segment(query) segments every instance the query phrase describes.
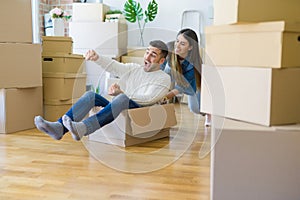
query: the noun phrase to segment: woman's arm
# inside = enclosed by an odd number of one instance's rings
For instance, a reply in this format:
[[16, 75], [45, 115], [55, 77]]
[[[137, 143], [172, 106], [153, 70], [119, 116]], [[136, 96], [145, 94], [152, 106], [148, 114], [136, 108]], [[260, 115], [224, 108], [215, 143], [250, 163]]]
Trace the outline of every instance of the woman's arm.
[[175, 96], [180, 93], [177, 89], [173, 89], [165, 96], [167, 99], [171, 99]]

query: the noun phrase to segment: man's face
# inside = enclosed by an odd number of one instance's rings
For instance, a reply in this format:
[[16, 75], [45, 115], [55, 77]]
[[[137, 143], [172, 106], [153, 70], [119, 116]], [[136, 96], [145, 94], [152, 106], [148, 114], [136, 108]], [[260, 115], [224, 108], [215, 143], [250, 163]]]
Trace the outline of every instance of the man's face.
[[148, 72], [155, 71], [160, 69], [160, 65], [164, 62], [165, 58], [163, 58], [161, 54], [161, 50], [155, 47], [151, 46], [149, 46], [146, 50], [145, 54], [144, 55], [144, 71]]

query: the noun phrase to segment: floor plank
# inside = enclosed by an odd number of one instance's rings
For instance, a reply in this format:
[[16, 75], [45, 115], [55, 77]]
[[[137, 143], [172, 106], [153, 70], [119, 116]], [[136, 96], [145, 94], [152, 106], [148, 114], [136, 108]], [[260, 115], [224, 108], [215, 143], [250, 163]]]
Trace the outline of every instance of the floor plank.
[[[204, 117], [195, 115], [189, 112], [186, 105], [177, 106], [176, 111], [178, 125], [172, 129], [170, 139], [164, 139], [134, 146], [125, 148], [115, 147], [111, 149], [111, 145], [101, 144], [99, 150], [96, 154], [103, 156], [104, 161], [95, 158], [94, 152], [87, 148], [87, 143], [73, 141], [69, 133], [60, 141], [56, 141], [35, 129], [28, 130], [10, 134], [0, 134], [0, 199], [12, 200], [27, 199], [33, 200], [37, 199], [74, 200], [91, 199], [134, 200], [138, 199], [157, 200], [181, 199], [200, 200], [209, 200], [210, 191], [210, 161], [209, 148], [202, 148], [209, 145], [210, 131], [203, 127]], [[168, 164], [159, 167], [160, 160], [164, 162], [169, 160]], [[180, 140], [176, 144], [174, 138]], [[191, 144], [185, 138], [191, 139]], [[138, 169], [136, 174], [133, 169]], [[119, 165], [114, 168], [113, 164]], [[110, 166], [109, 162], [114, 163]]]

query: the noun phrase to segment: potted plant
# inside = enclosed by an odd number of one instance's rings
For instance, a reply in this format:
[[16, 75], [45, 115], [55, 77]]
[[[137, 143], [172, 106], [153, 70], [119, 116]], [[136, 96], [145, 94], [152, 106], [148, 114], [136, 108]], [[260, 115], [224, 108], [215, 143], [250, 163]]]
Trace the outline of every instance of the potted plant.
[[56, 7], [50, 11], [51, 18], [54, 19], [62, 19], [69, 20], [71, 17], [71, 15], [70, 15], [62, 9], [57, 7]]
[[147, 8], [143, 14], [143, 10], [141, 7], [140, 3], [137, 2], [133, 0], [127, 0], [124, 5], [124, 15], [126, 20], [132, 23], [138, 22], [138, 26], [140, 31], [140, 43], [143, 47], [144, 46], [144, 42], [143, 37], [144, 30], [146, 23], [150, 22], [154, 20], [157, 14], [158, 10], [158, 5], [155, 0], [151, 0], [148, 4]]
[[111, 22], [117, 22], [121, 20], [125, 19], [123, 15], [122, 11], [118, 10], [110, 10], [106, 13], [105, 17], [106, 15], [106, 17], [105, 21], [108, 22], [106, 21]]
[[72, 17], [62, 9], [57, 7], [56, 7], [50, 11], [50, 15], [53, 22], [53, 35], [56, 36], [64, 36], [64, 20], [68, 20]]

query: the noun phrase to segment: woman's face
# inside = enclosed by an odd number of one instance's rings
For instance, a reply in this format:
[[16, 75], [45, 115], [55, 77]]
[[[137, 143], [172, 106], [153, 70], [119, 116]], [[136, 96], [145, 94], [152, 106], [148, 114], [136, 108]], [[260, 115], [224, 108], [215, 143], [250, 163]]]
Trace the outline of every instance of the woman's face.
[[175, 54], [179, 55], [180, 57], [185, 58], [187, 57], [188, 53], [192, 48], [189, 43], [187, 39], [181, 34], [179, 35], [178, 35], [176, 40], [175, 43]]

